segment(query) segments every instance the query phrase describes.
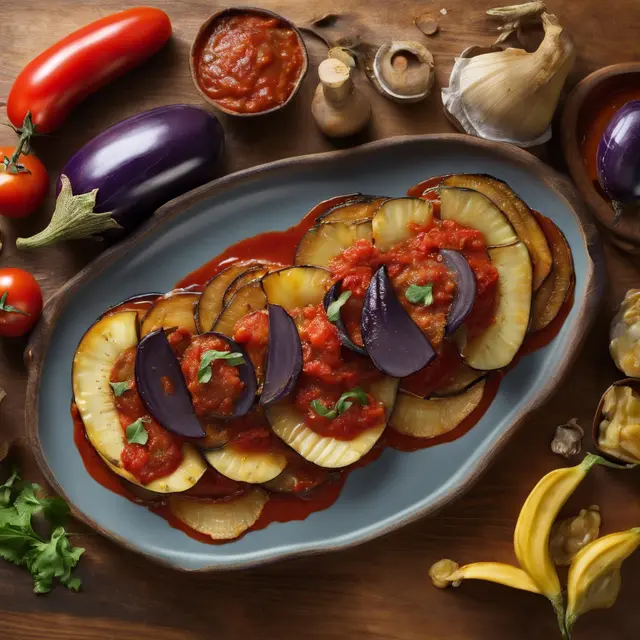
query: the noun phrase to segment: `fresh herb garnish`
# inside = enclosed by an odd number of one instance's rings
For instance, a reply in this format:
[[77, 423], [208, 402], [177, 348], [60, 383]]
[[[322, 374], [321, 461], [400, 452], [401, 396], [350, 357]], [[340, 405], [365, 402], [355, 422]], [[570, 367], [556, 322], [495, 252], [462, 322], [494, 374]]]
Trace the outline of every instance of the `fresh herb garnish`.
[[231, 366], [238, 366], [244, 363], [244, 357], [241, 353], [213, 350], [208, 350], [202, 355], [198, 374], [198, 381], [201, 383], [208, 383], [212, 377], [211, 363], [216, 360], [221, 359], [226, 361]]
[[[64, 527], [69, 510], [65, 501], [58, 497], [39, 498], [37, 494], [40, 490], [39, 484], [21, 483], [18, 473], [14, 471], [13, 475], [0, 488], [0, 557], [19, 566], [25, 566], [33, 576], [35, 593], [48, 593], [56, 576], [68, 589], [78, 591], [82, 582], [77, 578], [72, 578], [71, 574], [84, 550], [71, 545]], [[41, 513], [53, 529], [50, 539], [47, 540], [34, 531], [31, 520], [33, 516]]]
[[121, 382], [111, 382], [109, 383], [113, 391], [115, 396], [118, 397], [122, 396], [125, 392], [131, 388], [131, 381], [125, 381]]
[[331, 409], [319, 400], [313, 400], [310, 404], [313, 411], [322, 417], [331, 420], [344, 413], [354, 404], [348, 400], [353, 399], [358, 401], [361, 405], [365, 406], [369, 404], [367, 395], [362, 388], [357, 387], [342, 394], [334, 406]]
[[126, 437], [129, 444], [136, 444], [145, 445], [148, 440], [148, 433], [144, 425], [145, 422], [150, 422], [149, 417], [140, 417], [126, 428]]
[[16, 313], [24, 315], [31, 315], [30, 313], [26, 312], [6, 303], [8, 295], [8, 291], [5, 291], [0, 298], [0, 310], [9, 313]]
[[428, 284], [423, 286], [412, 284], [405, 290], [405, 297], [411, 302], [415, 304], [420, 304], [424, 306], [429, 306], [433, 304], [433, 284]]
[[351, 291], [343, 291], [340, 295], [336, 300], [329, 304], [326, 312], [329, 322], [335, 323], [340, 319], [340, 313], [341, 309], [347, 301], [351, 296]]

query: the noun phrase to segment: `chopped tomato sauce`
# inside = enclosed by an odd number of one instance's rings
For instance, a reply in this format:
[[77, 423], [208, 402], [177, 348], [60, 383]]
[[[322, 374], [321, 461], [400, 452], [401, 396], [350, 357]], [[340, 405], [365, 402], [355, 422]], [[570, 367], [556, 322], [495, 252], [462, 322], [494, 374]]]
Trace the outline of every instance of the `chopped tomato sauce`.
[[274, 108], [284, 103], [290, 96], [299, 78], [304, 62], [303, 54], [296, 32], [277, 18], [258, 15], [247, 12], [223, 17], [216, 21], [196, 56], [196, 74], [201, 89], [214, 101], [229, 110], [241, 113], [255, 113]]
[[268, 313], [265, 311], [256, 311], [245, 316], [238, 321], [234, 327], [233, 338], [237, 343], [243, 345], [244, 348], [255, 369], [256, 375], [259, 379], [263, 377], [269, 336]]
[[181, 368], [191, 395], [195, 412], [201, 418], [207, 418], [217, 416], [231, 416], [233, 412], [234, 402], [240, 398], [244, 389], [244, 384], [241, 380], [237, 367], [229, 365], [225, 359], [215, 359], [210, 363], [212, 375], [209, 382], [200, 382], [198, 378], [202, 357], [207, 351], [230, 351], [228, 343], [216, 336], [205, 334], [194, 338], [182, 357]]

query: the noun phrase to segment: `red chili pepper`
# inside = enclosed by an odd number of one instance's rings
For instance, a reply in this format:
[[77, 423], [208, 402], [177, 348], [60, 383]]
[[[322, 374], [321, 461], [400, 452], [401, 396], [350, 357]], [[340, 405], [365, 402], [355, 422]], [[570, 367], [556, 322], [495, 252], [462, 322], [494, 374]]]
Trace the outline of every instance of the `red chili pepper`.
[[69, 35], [42, 53], [29, 63], [18, 76], [11, 89], [7, 104], [7, 113], [10, 121], [17, 128], [21, 127], [29, 110], [38, 133], [53, 132], [66, 118], [72, 109], [89, 95], [148, 58], [160, 49], [171, 36], [171, 24], [166, 12], [150, 7], [138, 7], [113, 14], [90, 24]]

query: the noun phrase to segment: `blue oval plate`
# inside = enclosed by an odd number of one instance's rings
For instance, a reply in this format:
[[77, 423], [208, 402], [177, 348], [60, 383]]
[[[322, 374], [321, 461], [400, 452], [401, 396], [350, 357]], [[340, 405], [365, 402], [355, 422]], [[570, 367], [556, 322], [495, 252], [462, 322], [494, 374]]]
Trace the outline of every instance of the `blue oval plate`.
[[[528, 153], [514, 147], [454, 134], [389, 139], [349, 150], [283, 160], [224, 177], [163, 206], [149, 224], [122, 243], [105, 252], [63, 288], [47, 306], [26, 353], [30, 362], [26, 418], [33, 447], [46, 478], [70, 503], [76, 516], [108, 537], [152, 559], [182, 570], [216, 570], [245, 567], [301, 554], [346, 548], [392, 531], [458, 497], [477, 478], [527, 413], [548, 398], [573, 359], [597, 309], [604, 278], [597, 237], [570, 183]], [[532, 207], [552, 218], [565, 234], [572, 249], [576, 272], [575, 303], [560, 332], [549, 346], [523, 358], [503, 380], [497, 396], [479, 423], [462, 437], [450, 443], [408, 454], [389, 449], [374, 463], [351, 474], [336, 504], [299, 522], [276, 523], [225, 545], [206, 545], [169, 526], [163, 519], [102, 487], [89, 476], [73, 443], [73, 427], [69, 412], [72, 355], [84, 331], [106, 307], [139, 292], [169, 290], [175, 282], [235, 242], [258, 233], [290, 227], [318, 202], [338, 194], [358, 192], [403, 196], [409, 187], [431, 176], [460, 172], [485, 172], [506, 181]]]

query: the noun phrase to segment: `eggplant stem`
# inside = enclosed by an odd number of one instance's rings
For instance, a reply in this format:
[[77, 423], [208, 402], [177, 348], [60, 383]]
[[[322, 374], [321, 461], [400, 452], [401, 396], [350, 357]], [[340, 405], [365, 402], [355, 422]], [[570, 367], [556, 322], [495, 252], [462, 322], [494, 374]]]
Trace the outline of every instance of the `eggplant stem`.
[[613, 226], [616, 227], [619, 223], [622, 216], [624, 212], [624, 206], [622, 202], [615, 200], [611, 200], [611, 205], [614, 211]]
[[112, 218], [112, 212], [96, 213], [94, 210], [98, 188], [86, 194], [73, 195], [70, 181], [67, 176], [61, 175], [62, 187], [57, 199], [55, 209], [49, 225], [41, 232], [28, 238], [18, 238], [15, 245], [19, 249], [33, 249], [52, 245], [63, 240], [79, 239], [94, 237], [108, 230], [119, 229], [123, 228]]

